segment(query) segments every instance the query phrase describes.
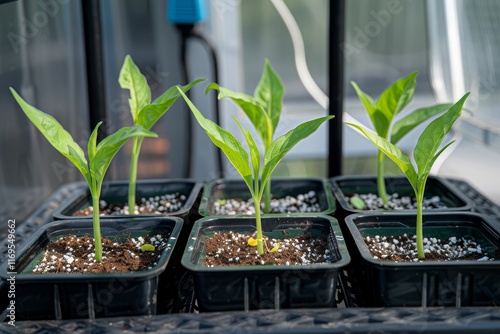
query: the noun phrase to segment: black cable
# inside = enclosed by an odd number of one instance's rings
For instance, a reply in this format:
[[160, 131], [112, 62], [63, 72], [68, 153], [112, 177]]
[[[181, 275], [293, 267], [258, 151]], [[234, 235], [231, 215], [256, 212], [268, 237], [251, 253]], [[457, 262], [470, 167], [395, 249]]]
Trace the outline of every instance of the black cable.
[[[187, 43], [190, 38], [198, 39], [206, 48], [210, 55], [213, 71], [214, 82], [219, 83], [218, 64], [215, 48], [209, 40], [203, 36], [200, 32], [196, 30], [194, 24], [178, 24], [176, 26], [180, 33], [181, 37], [180, 51], [181, 65], [181, 73], [183, 81], [188, 85], [190, 74], [189, 76], [187, 61]], [[187, 131], [188, 137], [188, 153], [186, 157], [186, 164], [189, 177], [192, 177], [193, 173], [192, 158], [192, 152], [194, 152], [194, 141], [192, 140], [193, 128], [193, 124], [191, 114], [187, 113], [188, 116], [187, 123], [189, 131]], [[214, 94], [214, 104], [215, 122], [220, 125], [220, 109], [217, 94]], [[220, 150], [216, 150], [217, 158], [217, 163], [219, 168], [218, 172], [221, 178], [223, 175], [223, 165], [222, 154]], [[186, 95], [190, 98], [190, 91], [188, 91]]]

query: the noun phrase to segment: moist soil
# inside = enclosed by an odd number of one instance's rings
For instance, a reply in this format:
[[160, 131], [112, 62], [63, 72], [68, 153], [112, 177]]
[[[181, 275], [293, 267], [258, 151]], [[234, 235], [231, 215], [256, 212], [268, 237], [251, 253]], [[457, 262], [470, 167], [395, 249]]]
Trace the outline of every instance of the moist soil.
[[[167, 194], [149, 197], [148, 198], [144, 197], [138, 201], [134, 209], [134, 214], [166, 214], [178, 211], [183, 207], [186, 202], [186, 196], [179, 193], [174, 193], [170, 194]], [[109, 215], [124, 215], [129, 214], [128, 203], [108, 203], [102, 199], [100, 202], [100, 215], [104, 216]], [[93, 212], [93, 206], [89, 206], [73, 213], [73, 216], [92, 216]]]
[[[318, 197], [315, 191], [309, 191], [308, 193], [300, 194], [296, 196], [287, 196], [283, 198], [272, 198], [270, 204], [270, 213], [302, 213], [321, 212], [321, 209]], [[212, 209], [212, 214], [221, 215], [246, 214], [255, 214], [255, 209], [253, 199], [244, 199], [234, 198], [232, 199], [219, 199], [215, 200]], [[264, 210], [264, 204], [261, 202], [261, 209]]]
[[327, 238], [321, 237], [313, 237], [310, 233], [305, 233], [292, 238], [278, 239], [263, 237], [264, 245], [264, 254], [258, 256], [257, 247], [248, 245], [248, 240], [251, 235], [232, 232], [225, 232], [227, 233], [216, 232], [213, 236], [206, 239], [206, 260], [205, 265], [209, 267], [220, 266], [263, 265], [302, 265], [318, 263], [329, 263], [333, 262], [333, 255], [329, 250]]
[[[103, 248], [103, 253], [102, 262], [97, 262], [94, 258], [94, 240], [88, 235], [80, 236], [72, 235], [64, 236], [57, 240], [51, 242], [45, 247], [43, 257], [34, 268], [32, 273], [107, 273], [140, 271], [150, 269], [155, 266], [160, 258], [163, 251], [167, 246], [169, 235], [164, 232], [137, 238], [126, 237], [125, 241], [123, 237], [116, 240], [111, 240], [107, 238], [102, 238]], [[142, 251], [141, 248], [145, 244], [154, 245], [154, 251]]]
[[417, 256], [416, 247], [416, 235], [405, 234], [400, 236], [380, 237], [381, 236], [369, 237], [365, 237], [364, 240], [367, 245], [370, 252], [374, 259], [378, 260], [394, 262], [409, 262], [438, 261], [447, 262], [461, 260], [491, 261], [500, 258], [500, 254], [498, 248], [494, 254], [490, 254], [486, 252], [482, 246], [471, 239], [452, 237], [446, 240], [434, 238], [424, 238], [424, 244], [425, 260], [419, 260]]

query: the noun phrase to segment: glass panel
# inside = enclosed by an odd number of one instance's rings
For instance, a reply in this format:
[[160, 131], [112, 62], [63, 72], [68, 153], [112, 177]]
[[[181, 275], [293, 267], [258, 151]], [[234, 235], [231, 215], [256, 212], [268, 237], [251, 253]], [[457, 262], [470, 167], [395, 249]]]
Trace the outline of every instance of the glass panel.
[[[87, 102], [80, 5], [78, 2], [59, 1], [18, 1], [0, 5], [0, 74], [2, 78], [0, 82], [0, 95], [2, 120], [0, 127], [0, 221], [4, 222], [8, 219], [16, 219], [19, 223], [58, 187], [70, 181], [83, 180], [76, 168], [70, 167], [65, 160], [43, 137], [31, 124], [16, 103], [9, 90], [11, 86], [27, 100], [38, 108], [54, 116], [74, 137], [77, 142], [87, 141], [88, 133]], [[2, 234], [7, 224], [2, 224]]]
[[500, 50], [500, 2], [493, 0], [486, 0], [481, 2], [459, 1], [429, 1], [428, 7], [430, 30], [432, 77], [436, 93], [440, 99], [456, 100], [469, 90], [471, 93], [466, 106], [473, 111], [473, 117], [485, 127], [498, 129], [500, 125], [500, 119], [497, 107], [500, 101], [499, 77], [500, 73], [500, 61], [498, 57]]
[[[146, 77], [151, 88], [153, 100], [170, 87], [182, 83], [179, 52], [179, 35], [176, 28], [167, 21], [167, 5], [165, 1], [107, 0], [101, 1], [106, 74], [107, 113], [114, 132], [120, 127], [132, 125], [128, 102], [129, 92], [121, 88], [118, 82], [119, 73], [126, 55], [130, 54], [134, 61]], [[152, 130], [158, 133], [159, 138], [145, 140], [142, 146], [138, 167], [138, 179], [150, 178], [179, 177], [186, 177], [190, 174], [187, 166], [188, 142], [192, 140], [196, 142], [193, 155], [193, 178], [205, 179], [214, 174], [215, 151], [196, 124], [191, 130], [187, 120], [192, 117], [184, 102], [179, 100], [158, 122]], [[189, 81], [202, 77], [210, 78], [211, 69], [207, 52], [199, 43], [189, 41], [188, 49]], [[117, 155], [111, 166], [108, 179], [129, 179], [131, 140]], [[210, 113], [211, 101], [203, 102], [206, 83], [192, 90], [197, 96], [196, 105], [206, 104]]]
[[[427, 56], [427, 32], [425, 24], [424, 2], [407, 0], [400, 1], [386, 0], [359, 0], [346, 2], [346, 16], [345, 43], [340, 46], [332, 46], [332, 52], [343, 52], [345, 57], [345, 110], [364, 123], [369, 122], [361, 105], [348, 81], [356, 81], [363, 90], [376, 97], [392, 82], [415, 71], [419, 72], [415, 99], [410, 108], [428, 105], [435, 102], [429, 83]], [[258, 81], [264, 59], [269, 58], [281, 76], [287, 89], [284, 112], [286, 119], [285, 124], [295, 124], [290, 119], [303, 121], [308, 117], [318, 117], [326, 112], [311, 97], [300, 80], [295, 67], [294, 52], [290, 35], [278, 13], [270, 1], [241, 1], [242, 46], [243, 50], [241, 57], [244, 70], [244, 90], [251, 94]], [[323, 91], [327, 93], [328, 21], [328, 1], [308, 1], [290, 0], [285, 2], [296, 20], [304, 39], [307, 61], [312, 76]], [[276, 170], [276, 175], [326, 175], [325, 163], [326, 149], [326, 131], [320, 131], [318, 135], [296, 148]], [[345, 128], [344, 173], [354, 174], [375, 172], [368, 166], [375, 165], [370, 162], [376, 151], [371, 144], [349, 128]], [[414, 142], [415, 138], [411, 136], [401, 142], [406, 149]]]

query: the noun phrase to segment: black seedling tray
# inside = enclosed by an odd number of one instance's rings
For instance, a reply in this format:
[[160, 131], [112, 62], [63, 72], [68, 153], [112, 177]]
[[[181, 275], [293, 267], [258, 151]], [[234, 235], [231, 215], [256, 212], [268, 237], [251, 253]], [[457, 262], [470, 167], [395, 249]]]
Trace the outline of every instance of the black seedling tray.
[[[122, 332], [125, 330], [130, 333], [158, 332], [199, 333], [341, 333], [365, 333], [369, 332], [386, 333], [399, 333], [403, 331], [410, 334], [433, 333], [486, 333], [496, 334], [500, 332], [500, 307], [392, 307], [369, 308], [355, 288], [357, 284], [347, 271], [342, 271], [337, 292], [340, 299], [335, 308], [270, 310], [242, 312], [215, 312], [197, 313], [194, 306], [192, 280], [188, 275], [182, 277], [178, 293], [182, 297], [176, 309], [150, 317], [137, 316], [131, 317], [105, 318], [90, 320], [77, 320], [17, 321], [15, 331], [19, 333], [46, 332], [59, 332], [71, 329], [96, 333]], [[19, 244], [46, 222], [51, 221], [54, 208], [86, 185], [80, 182], [64, 185], [57, 191], [27, 219], [16, 226], [16, 244]], [[463, 180], [447, 179], [474, 203], [473, 211], [488, 214], [490, 218], [500, 224], [500, 207], [491, 201]], [[0, 330], [10, 334], [14, 328], [6, 323], [7, 294], [8, 286], [5, 281], [0, 281], [0, 306], [4, 310], [1, 316]], [[1, 243], [0, 263], [6, 260], [7, 242], [5, 238]]]

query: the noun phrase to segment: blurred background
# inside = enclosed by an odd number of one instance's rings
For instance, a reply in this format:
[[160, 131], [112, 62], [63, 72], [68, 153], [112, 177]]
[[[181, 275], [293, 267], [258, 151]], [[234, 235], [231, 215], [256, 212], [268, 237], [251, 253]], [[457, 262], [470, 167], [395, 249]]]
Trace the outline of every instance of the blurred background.
[[[278, 136], [300, 122], [326, 114], [325, 98], [329, 90], [329, 55], [340, 52], [344, 59], [343, 111], [367, 125], [368, 119], [349, 82], [354, 81], [367, 93], [377, 98], [391, 82], [418, 70], [416, 93], [409, 110], [439, 102], [457, 101], [466, 91], [471, 91], [465, 114], [449, 138], [457, 141], [438, 164], [432, 173], [465, 180], [500, 205], [500, 182], [497, 172], [500, 162], [500, 115], [497, 110], [500, 95], [497, 64], [500, 45], [500, 0], [439, 0], [431, 1], [389, 0], [346, 0], [344, 19], [344, 42], [333, 46], [328, 44], [329, 1], [208, 0], [208, 17], [196, 27], [213, 46], [217, 55], [219, 85], [252, 94], [262, 72], [265, 59], [269, 60], [282, 79], [286, 89], [284, 109]], [[130, 54], [148, 80], [155, 98], [171, 86], [184, 83], [180, 53], [180, 34], [167, 17], [167, 0], [104, 0], [96, 1], [56, 0], [22, 1], [0, 1], [0, 214], [0, 223], [13, 218], [20, 222], [60, 186], [84, 179], [33, 127], [13, 99], [8, 87], [13, 87], [31, 104], [52, 115], [84, 146], [96, 115], [105, 120], [105, 130], [109, 133], [132, 122], [128, 107], [128, 92], [119, 88], [118, 77], [125, 55]], [[160, 138], [144, 142], [139, 165], [138, 178], [191, 178], [202, 181], [236, 175], [226, 161], [219, 165], [215, 148], [200, 129], [189, 126], [190, 111], [179, 100], [153, 128]], [[275, 175], [312, 176], [328, 177], [328, 162], [340, 161], [343, 174], [374, 174], [376, 152], [372, 145], [352, 130], [344, 128], [342, 155], [329, 155], [327, 142], [328, 126], [322, 126], [319, 131], [295, 148], [279, 166]], [[207, 117], [216, 119], [213, 91], [205, 96], [204, 89], [216, 77], [207, 46], [193, 39], [187, 46], [189, 81], [203, 76], [208, 79], [191, 92], [194, 102]], [[303, 40], [308, 71], [314, 81], [317, 95], [314, 99], [296, 70], [296, 57], [292, 37]], [[130, 146], [125, 146], [113, 161], [106, 178], [112, 180], [128, 178]], [[95, 28], [96, 6], [97, 10], [101, 60], [97, 65], [89, 61], [89, 29]], [[221, 101], [219, 113], [223, 127], [237, 131], [232, 116], [241, 114], [230, 101]], [[299, 35], [286, 26], [277, 2], [286, 4], [299, 29]], [[410, 152], [418, 135], [409, 135], [401, 144], [405, 151]], [[94, 89], [103, 93], [99, 104], [88, 99]], [[103, 75], [96, 78], [88, 73], [96, 69]], [[389, 174], [398, 170], [388, 162]]]

